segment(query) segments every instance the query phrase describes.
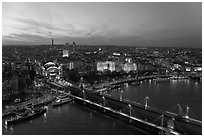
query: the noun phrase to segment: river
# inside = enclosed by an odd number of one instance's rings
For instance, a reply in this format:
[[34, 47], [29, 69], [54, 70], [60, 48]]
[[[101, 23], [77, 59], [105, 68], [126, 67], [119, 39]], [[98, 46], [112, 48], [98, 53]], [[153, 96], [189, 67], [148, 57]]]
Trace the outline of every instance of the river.
[[[67, 135], [65, 134], [74, 135], [119, 135], [150, 134], [147, 132], [139, 129], [105, 115], [75, 103], [68, 103], [54, 108], [50, 105], [47, 112], [45, 114], [38, 118], [19, 123], [16, 125], [6, 127], [3, 123], [2, 126], [2, 134], [19, 135]], [[147, 95], [150, 99], [148, 101], [148, 105], [164, 110], [172, 111], [176, 111], [176, 107], [174, 107], [178, 102], [181, 103], [185, 113], [185, 107], [182, 105], [188, 105], [190, 108], [190, 114], [200, 120], [202, 119], [202, 84], [197, 82], [186, 80], [174, 80], [164, 83], [153, 83], [149, 81], [144, 81], [139, 85], [132, 85], [124, 84], [121, 89], [112, 91], [107, 94], [118, 97], [120, 96], [120, 91], [123, 90], [123, 98], [142, 103], [145, 103], [144, 99]]]

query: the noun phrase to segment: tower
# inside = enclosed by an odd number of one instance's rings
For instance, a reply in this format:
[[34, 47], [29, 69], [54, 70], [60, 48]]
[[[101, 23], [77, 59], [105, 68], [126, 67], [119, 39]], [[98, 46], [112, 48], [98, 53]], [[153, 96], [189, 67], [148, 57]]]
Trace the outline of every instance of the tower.
[[76, 53], [76, 42], [73, 42], [73, 53]]

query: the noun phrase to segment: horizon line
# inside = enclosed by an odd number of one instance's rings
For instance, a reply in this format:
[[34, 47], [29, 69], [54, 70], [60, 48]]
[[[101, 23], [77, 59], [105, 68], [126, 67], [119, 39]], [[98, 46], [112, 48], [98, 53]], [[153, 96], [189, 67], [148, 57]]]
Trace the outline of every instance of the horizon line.
[[[166, 47], [165, 45], [165, 47], [159, 46], [141, 46], [125, 45], [117, 45], [105, 44], [107, 45], [99, 44], [92, 45], [90, 44], [77, 44], [77, 46], [111, 46], [124, 47], [128, 47], [143, 48], [197, 48], [202, 49], [202, 45], [201, 47], [185, 47], [179, 46], [173, 47], [175, 46], [170, 46]], [[17, 45], [11, 44], [6, 45], [8, 44], [2, 44], [2, 48], [4, 46], [60, 46], [64, 45], [65, 46], [72, 46], [72, 44], [68, 45], [64, 44], [56, 44], [52, 45], [48, 44], [39, 44], [35, 45], [29, 44], [22, 44], [24, 45], [20, 44], [15, 44]]]

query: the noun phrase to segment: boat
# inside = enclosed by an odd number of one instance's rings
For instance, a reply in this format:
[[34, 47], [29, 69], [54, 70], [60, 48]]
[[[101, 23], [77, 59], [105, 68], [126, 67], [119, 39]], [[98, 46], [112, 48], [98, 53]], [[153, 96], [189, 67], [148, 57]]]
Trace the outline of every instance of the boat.
[[2, 118], [13, 117], [20, 113], [25, 112], [26, 109], [24, 108], [16, 108], [16, 109], [3, 112], [2, 114]]
[[7, 118], [8, 117], [15, 116], [15, 114], [12, 110], [11, 112], [5, 112], [2, 114], [2, 118]]
[[28, 109], [24, 112], [17, 114], [13, 117], [12, 117], [9, 119], [5, 121], [5, 124], [9, 125], [10, 124], [15, 124], [20, 122], [23, 121], [30, 119], [31, 119], [40, 115], [44, 113], [45, 111], [46, 113], [47, 107], [41, 107], [41, 108], [29, 110]]
[[53, 108], [55, 106], [59, 106], [59, 105], [67, 103], [73, 101], [73, 98], [67, 97], [65, 98], [57, 98], [52, 104]]
[[58, 95], [57, 98], [64, 98], [68, 97], [69, 94], [67, 93], [62, 93]]

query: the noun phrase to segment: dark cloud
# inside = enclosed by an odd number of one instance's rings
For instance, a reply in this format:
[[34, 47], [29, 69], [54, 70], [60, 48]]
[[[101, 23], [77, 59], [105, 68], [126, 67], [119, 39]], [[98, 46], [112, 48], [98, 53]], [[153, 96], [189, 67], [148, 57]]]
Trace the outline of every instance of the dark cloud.
[[175, 46], [184, 47], [202, 47], [202, 2], [185, 2], [179, 3], [175, 2], [155, 3], [128, 2], [122, 3], [118, 3], [37, 3], [33, 4], [17, 3], [9, 3], [3, 5], [3, 44], [11, 43], [15, 44], [24, 42], [29, 43], [42, 44], [49, 43], [50, 37], [55, 37], [56, 41], [63, 43], [74, 41], [78, 41], [79, 44], [104, 45], [120, 45], [143, 46], [168, 46], [177, 47]]

